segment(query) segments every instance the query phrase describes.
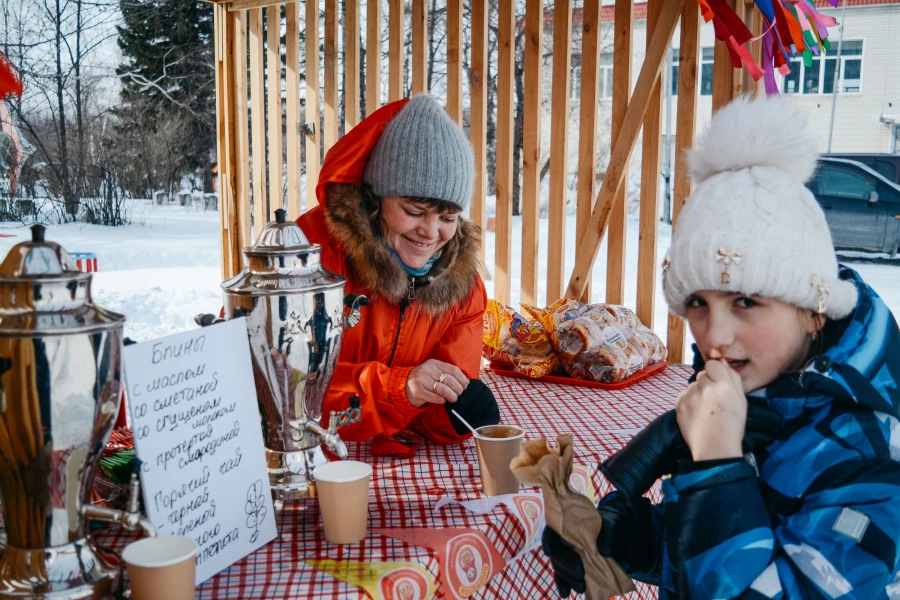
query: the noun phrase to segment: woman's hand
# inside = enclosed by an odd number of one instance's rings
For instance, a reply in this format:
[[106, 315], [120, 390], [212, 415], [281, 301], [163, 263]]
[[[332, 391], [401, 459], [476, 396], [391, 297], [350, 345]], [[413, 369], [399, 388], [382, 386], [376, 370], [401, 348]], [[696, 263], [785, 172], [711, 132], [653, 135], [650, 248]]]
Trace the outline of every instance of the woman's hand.
[[738, 458], [742, 456], [742, 442], [747, 414], [747, 402], [744, 394], [740, 376], [725, 361], [711, 360], [706, 363], [705, 370], [698, 375], [696, 381], [676, 398], [676, 410], [678, 425], [695, 461], [729, 458]]
[[406, 394], [411, 406], [420, 407], [427, 403], [443, 404], [447, 402], [455, 402], [460, 394], [461, 395], [470, 381], [461, 370], [454, 365], [433, 359], [429, 359], [410, 371], [406, 387]]

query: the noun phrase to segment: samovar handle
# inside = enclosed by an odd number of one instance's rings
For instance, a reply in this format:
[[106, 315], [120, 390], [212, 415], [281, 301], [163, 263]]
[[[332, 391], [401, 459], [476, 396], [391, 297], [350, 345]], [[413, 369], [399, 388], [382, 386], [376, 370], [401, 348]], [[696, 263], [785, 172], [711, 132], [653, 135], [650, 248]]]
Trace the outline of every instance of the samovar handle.
[[370, 302], [366, 296], [352, 293], [349, 293], [344, 296], [345, 315], [344, 313], [344, 328], [347, 329], [354, 327], [359, 321], [361, 317], [360, 310], [362, 307], [367, 306]]

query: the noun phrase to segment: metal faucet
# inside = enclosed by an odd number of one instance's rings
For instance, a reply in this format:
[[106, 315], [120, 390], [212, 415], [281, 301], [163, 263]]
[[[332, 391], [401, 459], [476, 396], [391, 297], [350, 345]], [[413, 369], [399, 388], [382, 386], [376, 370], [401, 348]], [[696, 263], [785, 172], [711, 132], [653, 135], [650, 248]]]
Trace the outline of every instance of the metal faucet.
[[347, 458], [348, 452], [345, 444], [337, 432], [338, 428], [350, 424], [359, 422], [361, 418], [360, 398], [354, 395], [350, 400], [350, 408], [341, 412], [332, 411], [329, 418], [329, 426], [327, 430], [320, 426], [317, 421], [309, 419], [304, 424], [299, 420], [288, 421], [289, 425], [295, 429], [309, 431], [319, 435], [327, 448], [342, 460]]
[[129, 495], [125, 511], [88, 504], [82, 505], [81, 512], [83, 518], [121, 524], [127, 531], [133, 531], [140, 528], [146, 537], [157, 537], [156, 529], [149, 520], [141, 515], [140, 508], [140, 484], [139, 473], [142, 462], [136, 458], [131, 461], [132, 470], [129, 487]]

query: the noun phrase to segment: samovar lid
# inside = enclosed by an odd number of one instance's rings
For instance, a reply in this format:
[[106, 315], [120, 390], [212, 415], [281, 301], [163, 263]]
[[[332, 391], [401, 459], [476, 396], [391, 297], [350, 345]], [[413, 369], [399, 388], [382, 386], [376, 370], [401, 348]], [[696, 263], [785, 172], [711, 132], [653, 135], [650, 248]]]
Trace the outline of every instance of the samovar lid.
[[252, 296], [290, 294], [321, 291], [341, 286], [345, 283], [346, 279], [327, 270], [320, 264], [321, 245], [310, 243], [303, 231], [295, 222], [287, 220], [287, 211], [279, 209], [275, 211], [275, 221], [269, 223], [262, 229], [256, 243], [243, 251], [247, 264], [242, 272], [221, 284], [224, 292]]
[[91, 294], [92, 274], [79, 271], [76, 263], [61, 245], [45, 240], [45, 227], [37, 223], [31, 227], [32, 239], [15, 245], [0, 264], [0, 336], [15, 337], [38, 335], [50, 335], [99, 331], [121, 327], [125, 320], [125, 316], [94, 306]]

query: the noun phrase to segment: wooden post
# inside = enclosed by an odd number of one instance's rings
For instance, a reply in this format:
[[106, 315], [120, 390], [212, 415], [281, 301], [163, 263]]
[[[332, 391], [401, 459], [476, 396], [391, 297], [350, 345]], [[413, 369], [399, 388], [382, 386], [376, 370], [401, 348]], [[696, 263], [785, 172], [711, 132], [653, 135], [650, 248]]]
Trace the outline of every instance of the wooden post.
[[[589, 223], [596, 191], [595, 179], [597, 136], [597, 118], [599, 87], [599, 56], [600, 0], [585, 0], [583, 10], [582, 37], [581, 78], [579, 106], [580, 113], [577, 194], [576, 246], [583, 239]], [[591, 297], [590, 275], [580, 300], [589, 304]]]
[[462, 0], [447, 0], [447, 34], [448, 38], [447, 51], [447, 69], [448, 91], [447, 112], [458, 124], [462, 126], [462, 57], [463, 47], [462, 38], [462, 20], [463, 16], [462, 5]]
[[427, 21], [428, 17], [427, 0], [412, 0], [412, 95], [427, 92]]
[[305, 26], [305, 39], [306, 43], [305, 72], [306, 89], [305, 100], [305, 118], [312, 131], [306, 131], [306, 210], [310, 209], [318, 204], [315, 190], [318, 178], [320, 158], [319, 99], [319, 12], [317, 1], [308, 1], [306, 5]]
[[[641, 322], [652, 329], [654, 316], [657, 266], [656, 253], [659, 212], [660, 149], [661, 131], [661, 85], [663, 80], [669, 81], [670, 73], [664, 78], [658, 75], [651, 93], [643, 127], [641, 191], [637, 291], [637, 307], [636, 314]], [[663, 0], [649, 0], [648, 5], [647, 37], [648, 47], [653, 36]]]
[[266, 198], [266, 180], [265, 73], [263, 65], [264, 46], [262, 8], [249, 9], [250, 87], [252, 140], [253, 196], [253, 215], [254, 233], [251, 239], [255, 239], [267, 221], [268, 209]]
[[344, 24], [344, 111], [345, 133], [354, 127], [360, 120], [360, 53], [359, 49], [360, 37], [360, 15], [359, 0], [344, 0], [345, 19]]
[[[631, 69], [634, 4], [634, 0], [615, 0], [614, 35], [613, 82], [611, 117], [611, 148], [615, 147], [629, 103], [632, 82]], [[614, 198], [610, 216], [607, 249], [607, 268], [606, 303], [623, 304], [625, 292], [625, 268], [626, 254], [628, 165], [624, 164], [622, 176], [626, 183], [617, 193]]]
[[266, 48], [266, 62], [268, 69], [268, 136], [269, 158], [269, 216], [275, 209], [284, 207], [283, 188], [283, 140], [282, 117], [281, 76], [281, 55], [280, 51], [281, 13], [280, 6], [269, 6], [266, 10], [267, 43]]
[[570, 298], [580, 297], [592, 267], [604, 233], [608, 225], [614, 197], [623, 183], [624, 169], [633, 151], [642, 122], [647, 111], [652, 90], [661, 70], [685, 0], [665, 0], [657, 24], [656, 33], [652, 38], [633, 94], [620, 130], [620, 135], [612, 149], [611, 159], [596, 202], [586, 236], [577, 250], [575, 266], [568, 285], [566, 296]]
[[381, 78], [382, 62], [381, 51], [382, 9], [380, 0], [367, 0], [366, 65], [366, 115], [371, 114], [381, 106]]
[[323, 148], [326, 155], [328, 151], [338, 138], [338, 70], [337, 51], [338, 23], [337, 15], [338, 9], [338, 0], [325, 0], [324, 35], [323, 41], [324, 53], [324, 113], [323, 136]]
[[498, 81], [497, 94], [496, 191], [495, 268], [494, 299], [505, 305], [510, 304], [511, 286], [512, 209], [513, 108], [515, 104], [513, 82], [514, 38], [515, 4], [514, 0], [499, 0], [498, 5]]
[[[487, 51], [487, 37], [488, 17], [486, 0], [471, 0], [471, 37], [472, 41], [470, 67], [470, 140], [473, 145], [476, 179], [470, 212], [470, 219], [481, 229], [485, 229], [485, 206], [486, 186], [485, 181], [487, 100], [485, 82], [487, 75], [486, 63]], [[484, 244], [482, 243], [480, 251], [480, 262], [484, 263]]]
[[[691, 183], [685, 150], [693, 146], [697, 99], [697, 86], [699, 71], [699, 38], [700, 16], [699, 7], [694, 1], [687, 1], [684, 5], [681, 21], [681, 30], [678, 86], [673, 205], [673, 232], [676, 227], [681, 208], [691, 192]], [[669, 312], [667, 342], [669, 362], [684, 363], [685, 329], [685, 321]]]
[[[236, 144], [235, 149], [238, 175], [234, 198], [235, 204], [237, 238], [240, 245], [237, 250], [240, 257], [240, 249], [250, 246], [250, 176], [249, 159], [250, 155], [247, 74], [248, 53], [247, 48], [247, 11], [230, 13], [235, 22], [234, 49], [235, 55], [235, 114]], [[238, 258], [239, 270], [242, 260]]]
[[404, 94], [404, 53], [405, 31], [405, 12], [404, 0], [390, 0], [389, 7], [389, 58], [388, 101], [392, 102], [401, 99]]
[[214, 20], [216, 79], [216, 101], [218, 165], [218, 187], [220, 211], [222, 262], [222, 280], [231, 278], [240, 270], [238, 256], [239, 242], [236, 238], [235, 220], [233, 203], [234, 177], [234, 121], [233, 117], [234, 93], [233, 81], [234, 67], [234, 47], [231, 41], [234, 29], [234, 21], [224, 5], [215, 5], [214, 10]]
[[[294, 219], [302, 213], [300, 184], [301, 166], [301, 126], [299, 88], [299, 72], [300, 32], [299, 6], [297, 2], [288, 2], [285, 6], [286, 32], [285, 42], [286, 122], [285, 130], [287, 183], [287, 211]], [[311, 33], [317, 38], [318, 11], [316, 7], [316, 17], [311, 30], [308, 15], [306, 26], [306, 38], [309, 45]], [[306, 98], [308, 119], [310, 96], [309, 89], [311, 76], [317, 81], [317, 68], [314, 76], [309, 71], [307, 58], [307, 93]], [[309, 177], [309, 152], [307, 147], [307, 177]], [[316, 2], [309, 2], [307, 6], [316, 6]]]
[[551, 303], [562, 296], [565, 273], [565, 247], [568, 141], [567, 130], [569, 117], [570, 55], [572, 25], [572, 4], [570, 0], [554, 0], [553, 19], [553, 56], [550, 164], [549, 195], [547, 302]]
[[537, 306], [538, 300], [539, 228], [539, 212], [541, 156], [541, 117], [543, 33], [543, 0], [526, 0], [524, 98], [523, 175], [521, 203], [522, 217], [522, 275], [521, 302]]
[[[717, 40], [714, 46], [714, 56], [712, 102], [713, 113], [726, 104], [732, 99], [734, 91], [733, 85], [734, 79], [734, 70], [726, 44]], [[734, 10], [737, 1], [743, 2], [741, 0], [724, 0], [727, 5]]]

